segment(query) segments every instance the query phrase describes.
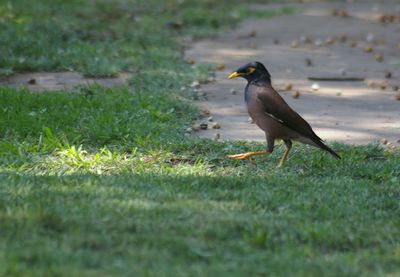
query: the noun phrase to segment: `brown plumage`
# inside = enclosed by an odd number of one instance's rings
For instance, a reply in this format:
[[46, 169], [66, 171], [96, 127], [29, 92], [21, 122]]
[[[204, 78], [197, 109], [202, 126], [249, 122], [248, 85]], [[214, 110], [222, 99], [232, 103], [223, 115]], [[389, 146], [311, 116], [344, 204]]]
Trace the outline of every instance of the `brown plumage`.
[[248, 159], [255, 155], [269, 154], [273, 152], [275, 140], [279, 139], [283, 140], [286, 146], [286, 150], [278, 165], [280, 167], [286, 160], [292, 145], [292, 140], [297, 140], [303, 143], [311, 145], [327, 151], [335, 157], [340, 159], [340, 156], [323, 143], [322, 139], [317, 136], [310, 126], [299, 114], [295, 112], [275, 90], [271, 84], [271, 77], [264, 65], [258, 62], [252, 62], [241, 67], [230, 75], [229, 78], [244, 77], [248, 82], [245, 91], [245, 100], [249, 114], [255, 123], [266, 133], [267, 145], [267, 151], [251, 152], [233, 155], [228, 155], [228, 157], [236, 159]]

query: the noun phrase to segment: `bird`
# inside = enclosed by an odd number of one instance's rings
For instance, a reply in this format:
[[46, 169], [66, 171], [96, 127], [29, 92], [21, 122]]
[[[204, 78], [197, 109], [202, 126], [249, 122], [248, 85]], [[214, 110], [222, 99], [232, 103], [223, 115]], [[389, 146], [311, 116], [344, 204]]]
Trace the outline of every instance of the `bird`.
[[227, 155], [228, 158], [240, 160], [248, 159], [252, 161], [252, 156], [272, 154], [275, 146], [275, 140], [279, 139], [283, 141], [286, 148], [277, 166], [281, 168], [287, 159], [292, 146], [292, 140], [298, 141], [305, 144], [311, 145], [326, 151], [339, 160], [341, 158], [338, 154], [324, 143], [322, 139], [316, 135], [309, 123], [290, 107], [277, 91], [272, 87], [270, 74], [264, 65], [258, 61], [254, 61], [242, 66], [228, 76], [228, 79], [241, 77], [247, 80], [247, 84], [244, 91], [244, 100], [246, 104], [249, 115], [257, 126], [265, 132], [267, 145], [266, 150], [231, 155]]

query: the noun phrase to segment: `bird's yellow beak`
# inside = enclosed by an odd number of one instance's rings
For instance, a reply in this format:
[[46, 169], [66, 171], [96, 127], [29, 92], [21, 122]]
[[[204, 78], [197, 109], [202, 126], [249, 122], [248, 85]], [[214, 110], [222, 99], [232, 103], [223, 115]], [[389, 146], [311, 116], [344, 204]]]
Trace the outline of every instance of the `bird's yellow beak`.
[[228, 77], [228, 79], [231, 79], [241, 76], [239, 73], [235, 72], [231, 73]]

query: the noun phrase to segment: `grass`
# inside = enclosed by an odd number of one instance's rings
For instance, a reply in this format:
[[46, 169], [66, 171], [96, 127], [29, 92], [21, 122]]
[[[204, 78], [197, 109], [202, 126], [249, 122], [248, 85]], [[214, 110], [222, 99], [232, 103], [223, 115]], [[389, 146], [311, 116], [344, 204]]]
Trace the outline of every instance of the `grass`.
[[[247, 276], [262, 275], [285, 276], [397, 276], [400, 272], [400, 151], [386, 151], [377, 145], [353, 147], [339, 144], [332, 145], [344, 158], [338, 161], [316, 149], [296, 144], [285, 168], [275, 169], [282, 148], [269, 157], [259, 157], [256, 164], [224, 159], [225, 154], [264, 148], [264, 144], [244, 142], [218, 142], [187, 137], [184, 132], [198, 113], [189, 100], [192, 92], [189, 84], [196, 79], [205, 82], [211, 73], [210, 66], [189, 65], [180, 60], [179, 43], [189, 37], [197, 38], [219, 33], [250, 13], [243, 4], [232, 5], [232, 1], [183, 1], [179, 2], [137, 1], [86, 1], [25, 1], [19, 0], [0, 5], [1, 51], [9, 54], [0, 56], [0, 65], [4, 74], [30, 70], [77, 70], [92, 76], [107, 76], [130, 70], [133, 74], [131, 81], [133, 88], [107, 89], [97, 86], [79, 87], [71, 91], [38, 93], [1, 87], [0, 95], [0, 276]], [[170, 29], [171, 22], [183, 27]]]

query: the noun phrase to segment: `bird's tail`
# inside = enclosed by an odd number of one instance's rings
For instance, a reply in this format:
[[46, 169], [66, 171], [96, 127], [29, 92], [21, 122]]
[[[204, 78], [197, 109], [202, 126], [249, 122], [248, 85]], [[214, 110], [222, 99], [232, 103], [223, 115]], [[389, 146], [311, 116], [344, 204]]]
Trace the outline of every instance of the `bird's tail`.
[[336, 152], [326, 145], [321, 141], [319, 141], [318, 146], [322, 149], [328, 152], [336, 158], [338, 159], [342, 159], [341, 158]]

